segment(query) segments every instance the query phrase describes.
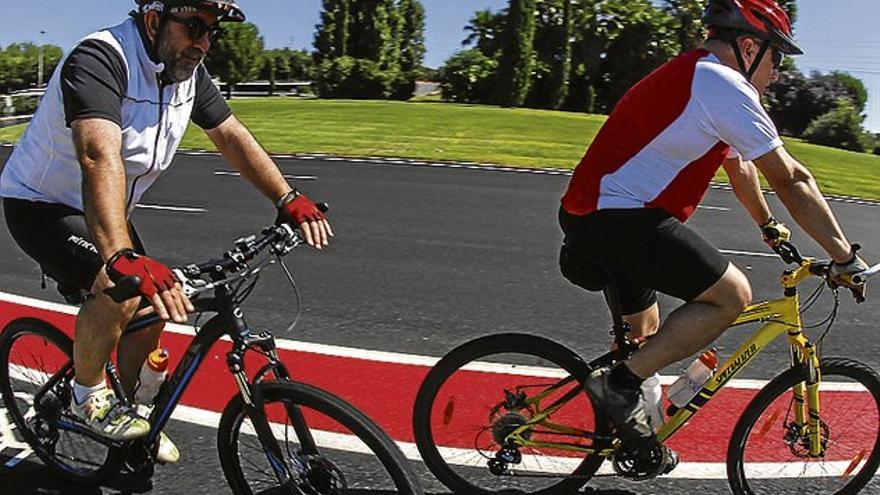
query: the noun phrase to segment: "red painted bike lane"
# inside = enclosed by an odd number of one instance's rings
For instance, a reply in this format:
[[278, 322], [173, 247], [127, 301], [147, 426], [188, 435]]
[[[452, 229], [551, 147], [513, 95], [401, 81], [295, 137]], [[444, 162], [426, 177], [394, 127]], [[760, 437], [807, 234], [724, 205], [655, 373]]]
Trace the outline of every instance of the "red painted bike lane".
[[[312, 352], [280, 349], [279, 354], [295, 379], [330, 391], [346, 399], [379, 423], [397, 441], [412, 442], [412, 411], [415, 395], [428, 370], [428, 366], [330, 355]], [[757, 390], [740, 388], [726, 388], [694, 417], [690, 423], [671, 440], [670, 445], [680, 452], [683, 460], [691, 462], [724, 462], [727, 444], [736, 421]], [[230, 342], [224, 340], [215, 344], [182, 398], [182, 404], [219, 413], [237, 392], [237, 388], [226, 366], [225, 355], [230, 349]], [[22, 317], [35, 317], [48, 321], [69, 335], [73, 335], [74, 315], [15, 302], [0, 301], [0, 328], [4, 328], [11, 320]], [[522, 381], [522, 376], [474, 371], [467, 373], [460, 383], [455, 384], [461, 393], [470, 396], [496, 396], [506, 385]], [[171, 352], [171, 367], [175, 367], [193, 337], [188, 334], [166, 331], [161, 344]], [[459, 400], [456, 404], [456, 418], [474, 418], [474, 425], [458, 425], [476, 432], [478, 421], [485, 420], [487, 412], [474, 405], [470, 409]], [[779, 462], [790, 458], [787, 449], [781, 450], [777, 448], [758, 449], [749, 460], [753, 462]], [[830, 404], [851, 404], [869, 399], [864, 393], [842, 392], [822, 392]], [[438, 439], [447, 447], [473, 448], [473, 438], [450, 437]], [[252, 356], [248, 363], [248, 372], [254, 374], [261, 364], [258, 356]], [[877, 420], [877, 418], [851, 418], [852, 422]], [[456, 396], [455, 388], [448, 393]]]

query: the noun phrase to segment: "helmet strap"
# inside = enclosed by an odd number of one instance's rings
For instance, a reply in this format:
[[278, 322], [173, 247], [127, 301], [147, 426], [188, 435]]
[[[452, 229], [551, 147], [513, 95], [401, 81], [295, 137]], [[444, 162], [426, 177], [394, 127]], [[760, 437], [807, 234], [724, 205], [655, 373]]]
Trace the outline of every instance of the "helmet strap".
[[735, 38], [731, 43], [740, 71], [750, 82], [759, 65], [770, 46], [770, 40], [764, 40], [758, 53], [751, 65], [747, 69], [743, 55]]

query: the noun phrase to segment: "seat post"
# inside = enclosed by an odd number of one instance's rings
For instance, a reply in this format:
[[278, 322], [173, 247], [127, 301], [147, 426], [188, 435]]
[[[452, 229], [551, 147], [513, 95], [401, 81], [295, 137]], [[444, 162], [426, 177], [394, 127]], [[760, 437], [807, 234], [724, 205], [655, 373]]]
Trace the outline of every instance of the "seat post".
[[628, 349], [631, 343], [627, 337], [631, 329], [630, 324], [623, 320], [619, 293], [616, 281], [610, 272], [608, 274], [608, 283], [603, 290], [604, 295], [612, 317], [612, 333], [617, 349]]

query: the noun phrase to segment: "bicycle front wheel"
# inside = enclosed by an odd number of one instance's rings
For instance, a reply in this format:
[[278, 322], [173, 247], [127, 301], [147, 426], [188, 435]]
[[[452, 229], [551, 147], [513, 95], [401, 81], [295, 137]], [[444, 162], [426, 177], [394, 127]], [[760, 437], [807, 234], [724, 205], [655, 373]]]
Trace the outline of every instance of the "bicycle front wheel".
[[757, 394], [738, 421], [728, 448], [728, 477], [733, 492], [738, 495], [774, 495], [788, 493], [803, 495], [850, 495], [858, 493], [871, 479], [880, 465], [880, 377], [868, 366], [848, 359], [833, 358], [821, 360], [822, 381], [819, 394], [821, 442], [826, 450], [821, 457], [810, 457], [809, 435], [795, 424], [795, 403], [792, 388], [807, 379], [807, 371], [803, 368], [792, 369], [775, 378]]
[[[414, 412], [414, 430], [417, 446], [427, 466], [441, 482], [454, 492], [463, 494], [526, 493], [546, 495], [574, 493], [589, 480], [603, 462], [603, 457], [584, 453], [587, 448], [601, 449], [608, 445], [609, 428], [607, 420], [597, 414], [582, 387], [588, 368], [575, 353], [563, 346], [541, 337], [519, 334], [497, 334], [473, 340], [451, 351], [432, 368], [418, 391]], [[517, 440], [511, 440], [511, 434], [520, 429]]]
[[71, 398], [69, 382], [73, 377], [72, 354], [72, 341], [59, 330], [47, 323], [37, 319], [23, 318], [10, 323], [0, 336], [0, 390], [7, 413], [14, 426], [13, 437], [7, 441], [7, 445], [16, 444], [24, 449], [30, 448], [45, 463], [69, 479], [77, 482], [94, 483], [115, 472], [111, 448], [62, 426], [69, 419], [69, 405]]
[[[264, 401], [264, 410], [273, 434], [285, 457], [286, 466], [302, 493], [317, 495], [332, 495], [352, 493], [398, 493], [404, 495], [423, 495], [422, 490], [407, 460], [393, 441], [372, 420], [343, 400], [323, 390], [298, 382], [266, 382], [258, 385]], [[238, 495], [281, 493], [278, 481], [249, 417], [242, 397], [238, 394], [226, 407], [221, 418], [218, 434], [218, 445], [222, 468], [232, 491]]]

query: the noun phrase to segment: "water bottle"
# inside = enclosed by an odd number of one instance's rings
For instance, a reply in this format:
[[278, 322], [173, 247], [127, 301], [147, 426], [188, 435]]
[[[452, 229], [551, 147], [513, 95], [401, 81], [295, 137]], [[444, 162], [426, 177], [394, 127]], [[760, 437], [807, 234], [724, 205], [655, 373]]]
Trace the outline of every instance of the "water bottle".
[[169, 356], [167, 350], [161, 348], [152, 351], [142, 366], [139, 376], [139, 382], [134, 396], [136, 405], [148, 405], [152, 404], [158, 392], [160, 387], [165, 380], [167, 375], [168, 362]]
[[692, 363], [688, 367], [684, 373], [671, 385], [667, 391], [667, 396], [669, 400], [675, 408], [681, 408], [688, 404], [698, 393], [713, 375], [718, 363], [717, 350], [713, 348], [703, 353]]

